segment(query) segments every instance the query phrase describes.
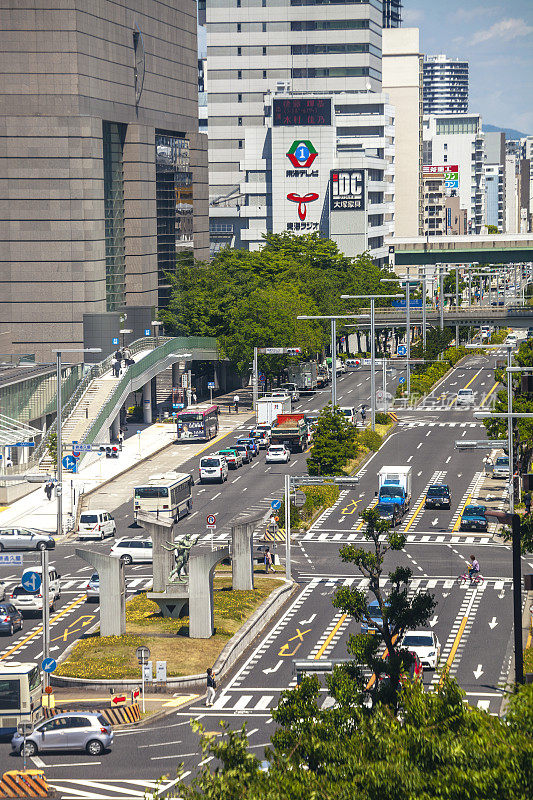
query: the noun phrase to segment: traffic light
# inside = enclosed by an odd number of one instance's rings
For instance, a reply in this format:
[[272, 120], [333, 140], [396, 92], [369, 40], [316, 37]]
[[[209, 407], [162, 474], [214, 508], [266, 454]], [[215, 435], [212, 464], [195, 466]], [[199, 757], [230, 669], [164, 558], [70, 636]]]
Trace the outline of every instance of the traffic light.
[[286, 351], [287, 355], [300, 355], [302, 351], [300, 347], [296, 347], [294, 348], [286, 348]]
[[119, 449], [118, 445], [101, 445], [98, 452], [105, 453], [106, 458], [119, 458]]

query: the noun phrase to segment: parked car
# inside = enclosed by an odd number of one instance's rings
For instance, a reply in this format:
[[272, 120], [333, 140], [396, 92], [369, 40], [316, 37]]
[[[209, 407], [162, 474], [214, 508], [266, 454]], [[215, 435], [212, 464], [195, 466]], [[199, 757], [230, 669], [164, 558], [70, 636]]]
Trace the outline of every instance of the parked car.
[[336, 363], [336, 370], [337, 374], [345, 374], [347, 370], [344, 361], [337, 358]]
[[250, 448], [251, 454], [252, 452], [252, 457], [256, 457], [259, 453], [259, 439], [252, 436], [244, 438], [240, 438], [237, 440], [237, 444], [243, 444]]
[[508, 456], [498, 456], [495, 461], [493, 466], [492, 477], [495, 478], [509, 478], [510, 474], [510, 462]]
[[472, 406], [475, 402], [475, 397], [474, 393], [472, 389], [463, 389], [458, 391], [457, 396], [456, 402], [457, 406]]
[[217, 453], [213, 453], [201, 458], [199, 468], [199, 479], [201, 484], [211, 481], [217, 481], [221, 483], [225, 482], [228, 477], [228, 465], [225, 457]]
[[[383, 619], [379, 604], [377, 600], [372, 600], [368, 605], [371, 621], [376, 624], [381, 624]], [[377, 628], [368, 623], [364, 618], [361, 623], [361, 634], [366, 634], [368, 633], [373, 634], [377, 632]], [[384, 603], [387, 608], [389, 603]]]
[[290, 460], [290, 450], [284, 445], [279, 445], [271, 445], [267, 451], [265, 459], [266, 463], [288, 463]]
[[253, 457], [251, 450], [247, 444], [241, 444], [235, 443], [232, 448], [241, 455], [242, 463], [247, 464], [252, 461]]
[[131, 538], [123, 537], [116, 540], [110, 551], [110, 555], [120, 558], [124, 564], [147, 562], [151, 563], [153, 559], [152, 539]]
[[296, 401], [300, 400], [300, 393], [298, 388], [295, 383], [283, 383], [280, 387], [286, 394], [290, 394], [292, 401], [296, 402]]
[[392, 528], [401, 523], [403, 517], [401, 509], [398, 504], [378, 503], [375, 508], [381, 520], [386, 520]]
[[436, 634], [431, 630], [409, 630], [404, 633], [401, 646], [416, 654], [421, 661], [422, 665], [434, 670], [436, 669], [440, 658], [441, 646]]
[[424, 507], [427, 508], [444, 508], [451, 509], [451, 492], [449, 486], [446, 484], [435, 484], [429, 486], [426, 495]]
[[218, 451], [218, 455], [224, 456], [229, 468], [234, 469], [241, 467], [243, 462], [241, 453], [236, 450], [232, 448], [228, 449], [230, 448]]
[[53, 549], [55, 546], [55, 539], [49, 534], [36, 532], [25, 528], [9, 528], [0, 530], [0, 551], [25, 550], [38, 550]]
[[87, 602], [94, 601], [99, 602], [100, 597], [99, 578], [99, 574], [95, 571], [91, 576], [87, 584], [86, 591], [86, 598]]
[[93, 509], [81, 513], [78, 529], [78, 539], [84, 539], [91, 538], [102, 539], [116, 535], [116, 524], [114, 518], [106, 511], [102, 509]]
[[93, 756], [98, 756], [112, 746], [114, 735], [110, 724], [100, 713], [84, 712], [68, 712], [58, 714], [51, 719], [43, 721], [36, 725], [32, 733], [26, 736], [26, 743], [18, 732], [13, 735], [11, 746], [13, 752], [22, 755], [23, 747], [26, 756], [30, 757], [34, 756], [39, 752], [50, 751], [83, 750]]
[[488, 531], [488, 521], [486, 515], [486, 507], [482, 505], [478, 505], [470, 504], [465, 507], [461, 516], [460, 529], [462, 531], [470, 530], [471, 531]]
[[11, 602], [5, 602], [0, 605], [0, 632], [12, 635], [16, 630], [20, 631], [23, 627], [23, 617], [21, 611], [16, 608]]

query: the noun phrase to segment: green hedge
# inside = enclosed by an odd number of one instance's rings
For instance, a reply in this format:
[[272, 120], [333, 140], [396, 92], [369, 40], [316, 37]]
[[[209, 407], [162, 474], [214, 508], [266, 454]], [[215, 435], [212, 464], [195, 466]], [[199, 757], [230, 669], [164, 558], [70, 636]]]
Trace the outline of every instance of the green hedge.
[[[291, 529], [298, 528], [304, 523], [310, 520], [318, 509], [331, 507], [337, 500], [339, 496], [339, 486], [326, 484], [321, 486], [307, 486], [301, 487], [301, 491], [305, 494], [306, 500], [303, 506], [298, 509], [291, 503]], [[285, 522], [285, 504], [283, 500], [281, 507], [277, 513], [279, 520], [279, 526], [284, 528]]]

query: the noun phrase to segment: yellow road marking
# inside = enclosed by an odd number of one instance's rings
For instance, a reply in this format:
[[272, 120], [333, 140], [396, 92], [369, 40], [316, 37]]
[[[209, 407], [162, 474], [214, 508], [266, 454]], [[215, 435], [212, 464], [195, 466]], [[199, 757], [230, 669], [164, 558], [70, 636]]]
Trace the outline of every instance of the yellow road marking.
[[[375, 673], [374, 673], [369, 680], [365, 688], [367, 690], [369, 690], [374, 684], [376, 680], [376, 676]], [[386, 647], [385, 651], [382, 656], [382, 661], [383, 659], [384, 661], [388, 654], [388, 650]], [[395, 643], [398, 637], [397, 635], [394, 635], [392, 639], [393, 644]]]
[[500, 384], [500, 382], [499, 381], [494, 384], [494, 385], [485, 397], [480, 404], [480, 407], [483, 406], [491, 395]]
[[[362, 519], [358, 526], [357, 525], [356, 531], [360, 531], [364, 525], [366, 520]], [[377, 505], [377, 499], [372, 502], [372, 504], [365, 510], [369, 510], [373, 508]]]
[[337, 623], [324, 642], [315, 656], [315, 660], [320, 659], [324, 652], [339, 629], [348, 616], [345, 612], [340, 618]]
[[[69, 636], [73, 633], [80, 631], [84, 627], [90, 624], [95, 617], [94, 613], [93, 615], [84, 615], [80, 617], [68, 626], [65, 629], [63, 633], [59, 636], [50, 641], [56, 641], [61, 640], [66, 641], [68, 636]], [[81, 626], [78, 628], [72, 627], [81, 622]]]
[[311, 629], [306, 630], [302, 632], [297, 628], [296, 627], [297, 634], [293, 637], [288, 640], [288, 641], [292, 641], [296, 639], [300, 639], [300, 641], [303, 641], [303, 636], [307, 633], [311, 632]]
[[[468, 388], [474, 381], [483, 370], [483, 368], [478, 371], [468, 383], [464, 386], [462, 390], [464, 390]], [[450, 404], [450, 409], [452, 405], [453, 406], [457, 399], [457, 395]]]
[[[24, 645], [38, 635], [42, 634], [42, 625], [40, 625], [38, 629], [33, 632], [28, 636], [0, 657], [0, 661], [5, 659], [18, 650]], [[67, 606], [49, 621], [51, 624], [60, 618], [78, 605], [86, 599], [86, 595], [85, 594]]]
[[440, 679], [438, 684], [442, 684], [447, 673], [455, 657], [458, 647], [466, 626], [468, 620], [468, 616], [464, 616], [462, 620], [451, 650], [447, 660]]
[[[299, 648], [303, 642], [303, 636], [311, 631], [312, 629], [304, 630], [306, 631], [301, 632], [299, 628], [296, 628], [297, 634], [293, 637], [289, 639], [287, 643], [282, 646], [278, 654], [280, 656], [285, 657], [294, 655]], [[292, 652], [286, 652], [289, 647], [289, 642], [299, 639], [298, 643], [295, 647]]]
[[342, 509], [342, 514], [346, 514], [347, 515], [352, 514], [356, 511], [359, 501], [360, 500], [356, 501], [352, 500], [349, 505]]
[[472, 499], [472, 495], [470, 494], [464, 504], [460, 512], [452, 530], [452, 532], [457, 532], [459, 529], [461, 522], [462, 514], [464, 511], [465, 507], [469, 504]]
[[418, 506], [410, 520], [407, 524], [403, 532], [406, 533], [409, 529], [415, 520], [419, 513], [425, 501], [426, 496], [424, 494], [424, 496]]

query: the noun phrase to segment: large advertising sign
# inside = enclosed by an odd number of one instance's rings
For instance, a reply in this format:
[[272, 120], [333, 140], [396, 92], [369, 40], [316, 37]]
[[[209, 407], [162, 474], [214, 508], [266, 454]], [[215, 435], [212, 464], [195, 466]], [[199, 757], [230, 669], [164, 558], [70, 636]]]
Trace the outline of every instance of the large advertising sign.
[[444, 188], [451, 189], [459, 189], [459, 184], [458, 165], [450, 165], [447, 164], [443, 165], [423, 165], [423, 175], [427, 177], [432, 175], [444, 178]]
[[273, 101], [273, 126], [312, 126], [331, 125], [331, 98], [275, 98]]
[[331, 210], [364, 210], [365, 206], [365, 187], [364, 170], [360, 169], [348, 169], [344, 170], [332, 170], [330, 173], [330, 206]]

